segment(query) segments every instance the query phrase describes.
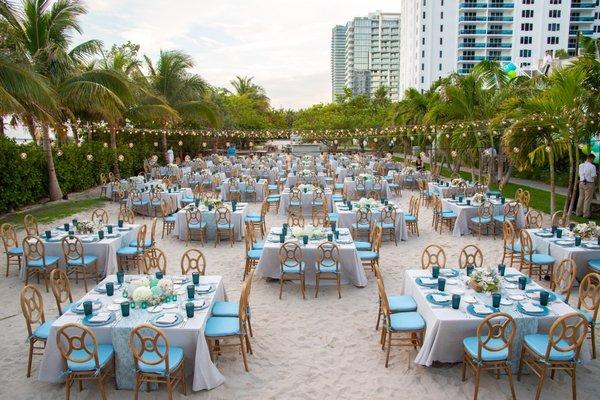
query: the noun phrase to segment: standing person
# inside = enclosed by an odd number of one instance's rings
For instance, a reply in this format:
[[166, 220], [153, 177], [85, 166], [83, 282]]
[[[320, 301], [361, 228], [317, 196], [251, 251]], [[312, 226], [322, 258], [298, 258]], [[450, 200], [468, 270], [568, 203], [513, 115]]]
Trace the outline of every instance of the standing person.
[[169, 164], [173, 164], [174, 160], [174, 153], [172, 147], [170, 147], [167, 151], [167, 163]]
[[229, 158], [235, 158], [237, 152], [235, 147], [232, 143], [227, 150], [227, 154]]
[[592, 154], [588, 154], [585, 161], [579, 165], [579, 196], [577, 205], [576, 214], [585, 218], [591, 218], [591, 203], [595, 189], [595, 179], [597, 175], [596, 167], [593, 163], [595, 156]]
[[417, 171], [420, 172], [423, 170], [423, 162], [420, 155], [418, 155], [415, 162], [416, 168]]
[[542, 68], [544, 75], [546, 75], [547, 76], [553, 60], [550, 49], [549, 51], [548, 49], [545, 53], [543, 60], [543, 64]]

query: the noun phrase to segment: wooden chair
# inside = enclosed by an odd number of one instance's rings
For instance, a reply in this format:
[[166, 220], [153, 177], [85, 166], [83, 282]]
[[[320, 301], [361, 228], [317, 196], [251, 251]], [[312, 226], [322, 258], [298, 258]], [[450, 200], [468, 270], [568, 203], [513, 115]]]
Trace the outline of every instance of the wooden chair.
[[520, 265], [521, 255], [521, 249], [516, 232], [514, 226], [512, 222], [507, 220], [503, 224], [503, 252], [502, 263], [504, 264], [506, 260], [509, 260], [509, 265], [511, 268], [516, 260]]
[[163, 277], [166, 273], [167, 267], [167, 261], [165, 253], [161, 250], [155, 247], [147, 249], [144, 253], [144, 273], [148, 275], [153, 274], [157, 270], [163, 273]]
[[[27, 375], [28, 379], [31, 375], [32, 360], [34, 355], [39, 355], [43, 356], [50, 330], [52, 321], [45, 321], [43, 299], [40, 293], [35, 287], [27, 285], [20, 291], [20, 304], [26, 324], [28, 333], [29, 353], [28, 358]], [[36, 346], [39, 342], [40, 346]]]
[[302, 215], [302, 195], [300, 190], [296, 187], [290, 189], [289, 199], [288, 206], [288, 213], [290, 214], [292, 213]]
[[477, 237], [479, 241], [482, 234], [485, 230], [485, 234], [489, 234], [490, 230], [492, 232], [495, 240], [495, 233], [493, 217], [494, 212], [494, 208], [491, 202], [487, 201], [479, 206], [476, 217], [472, 217], [470, 222], [470, 228], [473, 233], [477, 232]]
[[300, 280], [300, 286], [303, 299], [305, 299], [305, 265], [303, 261], [303, 253], [301, 248], [297, 243], [291, 242], [287, 242], [282, 244], [279, 250], [280, 272], [281, 272], [280, 283], [280, 288], [279, 299], [282, 299], [282, 294], [284, 282], [287, 281]]
[[540, 398], [547, 370], [551, 372], [552, 379], [557, 371], [565, 371], [572, 379], [572, 398], [576, 400], [576, 367], [579, 362], [579, 356], [582, 344], [587, 335], [589, 324], [585, 317], [579, 313], [570, 313], [557, 318], [552, 325], [547, 334], [536, 334], [524, 335], [518, 372], [518, 380], [520, 381], [524, 365], [528, 367], [539, 379], [535, 397], [536, 400]]
[[518, 188], [515, 192], [514, 198], [516, 202], [522, 202], [523, 192], [524, 192], [522, 188]]
[[123, 221], [124, 223], [129, 224], [134, 224], [135, 220], [135, 215], [131, 209], [127, 208], [125, 209], [124, 209], [119, 212], [118, 219]]
[[157, 216], [161, 206], [162, 197], [162, 193], [158, 190], [153, 190], [149, 192], [149, 200], [148, 207], [150, 215]]
[[[400, 312], [411, 312], [417, 310], [417, 304], [413, 296], [406, 295], [387, 295], [387, 299], [389, 308], [392, 314]], [[379, 303], [378, 316], [376, 326], [376, 332], [378, 329], [383, 317], [383, 313], [381, 304], [381, 300], [379, 297]], [[383, 287], [385, 292], [383, 277], [380, 270], [377, 265], [374, 269], [374, 274], [377, 280], [381, 281]], [[380, 339], [383, 340], [383, 335]]]
[[246, 221], [251, 223], [253, 229], [259, 229], [263, 239], [266, 232], [266, 216], [269, 209], [269, 205], [266, 200], [261, 203], [261, 210], [260, 214], [247, 214]]
[[107, 196], [108, 188], [108, 181], [106, 176], [104, 173], [100, 173], [100, 177], [101, 189], [100, 197], [105, 197]]
[[463, 269], [467, 267], [468, 265], [472, 265], [476, 268], [481, 268], [483, 265], [483, 254], [481, 250], [475, 245], [466, 245], [461, 251], [459, 257], [459, 268]]
[[335, 280], [337, 286], [338, 296], [341, 300], [341, 294], [340, 275], [341, 275], [339, 259], [339, 249], [337, 245], [331, 242], [325, 242], [318, 246], [316, 260], [316, 283], [315, 298], [319, 297], [318, 296], [320, 280]]
[[457, 217], [456, 213], [450, 210], [443, 210], [443, 205], [441, 200], [435, 195], [432, 200], [434, 209], [433, 212], [434, 217], [433, 220], [434, 229], [437, 231], [439, 227], [439, 233], [442, 234], [444, 225], [446, 226], [450, 232], [454, 229], [454, 225], [456, 221]]
[[68, 276], [64, 270], [60, 269], [54, 269], [50, 275], [50, 286], [53, 294], [55, 298], [59, 314], [59, 316], [63, 314], [62, 304], [66, 303], [65, 311], [68, 311], [73, 303], [72, 292], [71, 294], [70, 284]]
[[17, 267], [18, 271], [20, 271], [22, 264], [23, 249], [20, 245], [19, 247], [19, 243], [14, 226], [8, 223], [0, 225], [0, 235], [2, 238], [5, 254], [6, 252], [6, 276], [10, 275], [9, 274], [9, 269], [11, 265]]
[[373, 233], [372, 246], [371, 250], [365, 251], [359, 251], [358, 254], [361, 261], [363, 267], [371, 269], [373, 271], [379, 266], [380, 252], [380, 248], [382, 240], [382, 229], [380, 226], [376, 226], [373, 228], [374, 232]]
[[569, 303], [571, 292], [577, 273], [577, 266], [575, 260], [571, 259], [563, 259], [554, 269], [550, 289], [560, 296], [565, 303]]
[[31, 214], [27, 214], [24, 218], [24, 226], [26, 233], [27, 236], [39, 236], [39, 231], [37, 222], [36, 218], [32, 215]]
[[147, 228], [145, 224], [140, 226], [136, 236], [137, 247], [133, 247], [128, 245], [122, 247], [117, 250], [118, 267], [121, 272], [126, 268], [129, 270], [132, 266], [140, 275], [141, 273], [142, 267], [144, 260], [144, 252], [146, 251], [145, 242]]
[[234, 226], [232, 222], [232, 214], [230, 210], [223, 206], [215, 209], [215, 221], [216, 227], [215, 244], [215, 248], [220, 242], [222, 237], [229, 237], [231, 248], [235, 241], [235, 235]]
[[553, 226], [561, 227], [564, 228], [568, 227], [570, 222], [569, 217], [568, 215], [564, 215], [563, 211], [557, 211], [552, 215], [551, 224]]
[[[378, 292], [381, 303], [381, 308], [383, 316], [382, 333], [380, 341], [382, 345], [382, 350], [385, 350], [387, 344], [385, 366], [387, 369], [389, 362], [390, 350], [392, 346], [397, 346], [412, 347], [416, 348], [422, 346], [425, 329], [425, 322], [420, 314], [415, 311], [407, 312], [391, 313], [387, 295], [381, 279], [377, 279]], [[397, 335], [402, 335], [399, 337], [393, 337]], [[410, 365], [410, 356], [408, 360]]]
[[115, 372], [115, 353], [112, 344], [99, 344], [94, 332], [89, 328], [78, 323], [68, 323], [59, 328], [56, 335], [57, 345], [61, 355], [64, 371], [66, 371], [66, 380], [65, 384], [66, 394], [66, 398], [69, 399], [71, 388], [74, 382], [78, 382], [81, 390], [83, 381], [97, 381], [101, 397], [103, 400], [107, 399], [104, 382], [109, 376]]
[[361, 236], [368, 236], [371, 229], [372, 213], [370, 209], [357, 208], [355, 214], [355, 221], [352, 225], [352, 236], [355, 240]]
[[433, 266], [438, 266], [441, 268], [445, 268], [446, 262], [446, 256], [443, 248], [437, 245], [429, 245], [423, 251], [421, 259], [422, 269], [428, 269]]
[[520, 230], [520, 237], [521, 257], [520, 270], [526, 269], [531, 278], [536, 271], [540, 281], [542, 278], [543, 274], [552, 276], [552, 272], [555, 261], [554, 257], [546, 254], [535, 253], [531, 237], [527, 230]]
[[49, 291], [48, 280], [49, 276], [53, 269], [58, 268], [59, 257], [55, 256], [46, 256], [44, 243], [38, 237], [28, 236], [23, 239], [22, 245], [24, 252], [26, 275], [25, 285], [29, 285], [29, 278], [35, 275], [39, 285], [40, 275], [44, 278], [47, 293]]
[[193, 209], [186, 209], [186, 220], [188, 231], [186, 243], [186, 247], [189, 243], [191, 239], [192, 241], [194, 234], [203, 246], [206, 242], [207, 234], [207, 223], [203, 219], [203, 215], [201, 210], [197, 208]]
[[313, 209], [312, 214], [312, 225], [316, 227], [322, 226], [323, 227], [328, 227], [330, 224], [329, 218], [328, 214], [321, 209]]
[[529, 191], [528, 190], [524, 190], [521, 199], [521, 203], [526, 213], [527, 212], [529, 211], [530, 200], [531, 196]]
[[249, 202], [251, 201], [256, 202], [257, 200], [257, 194], [256, 181], [252, 178], [250, 178], [246, 180], [246, 186], [244, 190], [245, 200]]
[[396, 223], [397, 213], [396, 208], [392, 205], [388, 205], [381, 210], [379, 225], [382, 229], [382, 235], [387, 233], [390, 241], [393, 240], [396, 246], [398, 245], [396, 231]]
[[509, 221], [516, 226], [517, 218], [519, 211], [520, 203], [515, 201], [504, 204], [502, 213], [493, 217], [494, 223], [494, 233], [497, 229], [502, 230], [504, 221]]
[[578, 308], [580, 312], [585, 318], [589, 325], [591, 332], [592, 358], [596, 360], [596, 335], [595, 331], [596, 323], [600, 306], [600, 274], [594, 273], [588, 273], [580, 283], [578, 301]]
[[62, 250], [66, 264], [66, 269], [67, 275], [75, 274], [75, 283], [78, 284], [79, 279], [79, 275], [81, 275], [84, 283], [84, 288], [86, 292], [88, 291], [87, 282], [87, 278], [91, 272], [91, 276], [96, 282], [98, 285], [99, 280], [97, 256], [85, 255], [84, 247], [83, 244], [79, 238], [75, 236], [65, 236], [61, 241]]
[[137, 399], [140, 388], [142, 384], [146, 383], [147, 387], [151, 384], [165, 384], [167, 389], [168, 398], [172, 399], [173, 391], [177, 385], [181, 385], [185, 396], [186, 394], [184, 351], [181, 347], [171, 346], [169, 340], [163, 331], [150, 324], [140, 324], [131, 331], [129, 339], [129, 346], [133, 355], [136, 367], [135, 374], [136, 379], [135, 388], [135, 398]]
[[143, 193], [138, 191], [132, 191], [129, 196], [131, 201], [131, 208], [133, 212], [138, 214], [145, 215], [149, 215], [149, 200], [144, 198]]
[[412, 234], [419, 236], [418, 220], [419, 216], [420, 208], [420, 199], [412, 195], [409, 203], [409, 213], [404, 216], [408, 231]]
[[543, 215], [540, 211], [536, 210], [529, 210], [526, 215], [526, 229], [532, 229], [536, 228], [539, 229], [543, 227]]
[[305, 225], [305, 220], [303, 216], [298, 214], [293, 213], [289, 213], [288, 215], [287, 222], [290, 228], [291, 227], [302, 227], [302, 229]]
[[97, 208], [92, 212], [91, 217], [91, 221], [94, 222], [104, 224], [108, 224], [109, 220], [109, 215], [107, 211], [105, 209], [101, 208]]
[[189, 249], [182, 255], [180, 264], [181, 268], [182, 275], [188, 275], [192, 273], [192, 272], [196, 272], [203, 276], [206, 270], [206, 260], [204, 254], [200, 250], [196, 249]]
[[482, 320], [477, 327], [476, 336], [472, 337], [468, 337], [463, 340], [463, 350], [462, 381], [466, 381], [466, 374], [467, 366], [475, 375], [475, 387], [474, 400], [477, 400], [479, 391], [480, 377], [482, 371], [488, 371], [495, 372], [498, 379], [500, 372], [503, 372], [507, 374], [513, 400], [516, 400], [516, 396], [513, 383], [512, 374], [512, 346], [516, 331], [516, 324], [513, 318], [509, 314], [500, 312], [489, 315]]
[[169, 203], [168, 203], [163, 199], [161, 202], [162, 229], [161, 239], [165, 237], [165, 232], [168, 236], [174, 229], [175, 225], [176, 217], [173, 212], [173, 210]]

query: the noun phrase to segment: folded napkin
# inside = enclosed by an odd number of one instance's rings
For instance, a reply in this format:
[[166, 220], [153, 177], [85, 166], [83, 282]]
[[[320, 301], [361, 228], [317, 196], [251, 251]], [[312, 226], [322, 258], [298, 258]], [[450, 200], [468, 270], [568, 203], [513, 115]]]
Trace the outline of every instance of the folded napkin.
[[174, 283], [181, 283], [185, 282], [187, 278], [183, 276], [175, 276], [177, 277], [172, 277], [173, 284]]
[[177, 320], [177, 316], [174, 314], [170, 313], [166, 313], [164, 314], [155, 320], [155, 322], [162, 324], [171, 324], [173, 323]]
[[446, 302], [451, 300], [451, 297], [447, 295], [434, 294], [433, 293], [432, 298], [435, 302]]
[[544, 310], [541, 308], [531, 303], [521, 303], [521, 305], [524, 311], [528, 312], [535, 313], [543, 312]]
[[443, 268], [439, 270], [440, 274], [444, 275], [453, 274], [453, 273], [452, 269], [447, 268]]
[[473, 309], [477, 314], [488, 314], [492, 313], [492, 309], [491, 311], [486, 305], [478, 304], [474, 306]]
[[105, 312], [101, 312], [91, 317], [88, 321], [94, 323], [99, 323], [108, 321], [110, 317], [110, 314]]
[[468, 295], [463, 297], [463, 300], [468, 303], [472, 303], [476, 302], [476, 300], [474, 296]]
[[201, 284], [203, 285], [200, 285], [196, 286], [196, 291], [199, 292], [209, 292], [211, 289], [211, 285]]
[[437, 278], [421, 277], [421, 282], [426, 285], [435, 284], [439, 281], [438, 280]]
[[205, 305], [205, 301], [201, 299], [195, 299], [193, 302], [195, 308], [200, 308], [204, 306]]
[[540, 291], [531, 291], [533, 292], [528, 292], [528, 297], [536, 299], [539, 299], [540, 297]]

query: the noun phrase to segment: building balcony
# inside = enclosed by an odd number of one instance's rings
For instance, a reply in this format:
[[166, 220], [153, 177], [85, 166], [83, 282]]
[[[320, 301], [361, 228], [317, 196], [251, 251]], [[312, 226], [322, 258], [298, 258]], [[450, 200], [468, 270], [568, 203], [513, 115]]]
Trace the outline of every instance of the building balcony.
[[486, 34], [486, 30], [484, 29], [463, 29], [459, 31], [459, 34], [464, 35], [484, 35]]
[[487, 46], [489, 48], [512, 48], [512, 43], [489, 43], [488, 41]]
[[468, 3], [460, 3], [459, 6], [460, 9], [484, 8], [488, 7], [486, 3], [466, 2]]
[[592, 16], [571, 16], [570, 19], [571, 22], [590, 22], [590, 23], [594, 22], [594, 17]]
[[488, 16], [487, 20], [491, 22], [511, 22], [513, 21], [513, 17], [507, 16]]
[[489, 29], [488, 31], [487, 29], [487, 34], [496, 35], [512, 35], [513, 31], [514, 30], [507, 30], [509, 29], [504, 30], [496, 29]]
[[484, 16], [461, 16], [459, 19], [459, 21], [464, 22], [486, 22], [487, 20], [488, 19]]
[[505, 56], [489, 55], [491, 56], [487, 56], [487, 60], [494, 61], [511, 61], [511, 56]]
[[488, 8], [496, 8], [509, 9], [513, 9], [514, 7], [514, 3], [509, 3], [495, 2], [492, 2], [488, 3]]
[[456, 71], [460, 74], [467, 74], [473, 69], [471, 68], [460, 68]]
[[486, 43], [480, 42], [482, 43], [459, 43], [458, 46], [460, 48], [484, 48], [486, 47]]
[[478, 56], [471, 55], [467, 55], [469, 56], [460, 56], [458, 57], [458, 61], [481, 61], [485, 60], [496, 61], [510, 61], [512, 57], [508, 56], [484, 56], [476, 55]]
[[576, 35], [579, 33], [581, 33], [581, 35], [588, 36], [590, 36], [594, 34], [593, 30], [570, 30], [569, 33], [569, 35]]
[[596, 7], [596, 4], [592, 2], [580, 3], [571, 2], [571, 8], [576, 9], [592, 9]]

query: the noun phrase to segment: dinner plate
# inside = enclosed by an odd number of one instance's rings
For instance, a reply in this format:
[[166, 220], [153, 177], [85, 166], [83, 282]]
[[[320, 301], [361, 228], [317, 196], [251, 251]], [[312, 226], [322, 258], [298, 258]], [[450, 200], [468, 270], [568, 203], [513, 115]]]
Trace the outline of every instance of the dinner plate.
[[155, 306], [151, 306], [146, 309], [149, 313], [157, 313], [163, 311], [163, 307], [161, 305], [157, 305]]
[[163, 309], [170, 309], [177, 308], [178, 304], [176, 303], [165, 303], [162, 305]]
[[546, 238], [550, 238], [554, 236], [554, 234], [550, 232], [535, 232], [534, 234], [539, 237]]
[[107, 310], [112, 311], [116, 311], [120, 310], [120, 305], [118, 304], [111, 304], [107, 305]]
[[[526, 296], [532, 299], [539, 300], [540, 296], [540, 292], [545, 289], [528, 289], [530, 290], [526, 290]], [[556, 301], [556, 294], [550, 291], [544, 290], [549, 293], [548, 300], [549, 302], [553, 302]]]
[[485, 305], [486, 309], [488, 310], [484, 313], [478, 313], [475, 311], [475, 307], [473, 304], [469, 304], [471, 305], [467, 306], [467, 311], [472, 315], [481, 318], [483, 318], [493, 313], [498, 311], [499, 310], [489, 305]]
[[158, 327], [171, 327], [175, 326], [179, 324], [183, 321], [183, 318], [181, 314], [177, 313], [168, 313], [173, 315], [177, 318], [171, 323], [165, 323], [157, 322], [157, 320], [167, 313], [161, 313], [162, 314], [157, 314], [155, 317], [150, 320], [150, 323]]
[[113, 303], [117, 304], [121, 304], [125, 302], [129, 301], [129, 299], [122, 297], [118, 297], [113, 300]]
[[97, 314], [98, 313], [94, 313], [88, 316], [84, 316], [81, 321], [84, 325], [95, 327], [98, 326], [104, 326], [114, 322], [115, 318], [115, 314], [111, 312], [109, 315], [108, 319], [106, 321], [96, 322], [90, 321], [91, 318]]
[[464, 290], [459, 288], [455, 288], [450, 291], [451, 294], [463, 295], [465, 292]]
[[518, 293], [512, 293], [514, 294], [509, 294], [508, 297], [513, 300], [517, 301], [521, 301], [526, 299], [526, 296], [523, 295]]
[[506, 298], [502, 298], [500, 302], [501, 305], [505, 306], [509, 306], [513, 304], [513, 301], [509, 300], [511, 299]]
[[[83, 300], [79, 302], [75, 303], [71, 308], [71, 310], [75, 313], [80, 314], [84, 314]], [[102, 302], [99, 300], [94, 300], [92, 303], [92, 309], [93, 311], [97, 311], [102, 308]]]
[[212, 285], [210, 285], [206, 284], [206, 285], [201, 284], [195, 287], [197, 288], [195, 289], [196, 293], [201, 294], [207, 294], [212, 293], [215, 289], [216, 288]]
[[582, 244], [582, 247], [590, 249], [600, 249], [600, 245], [599, 245], [596, 243], [586, 243]]
[[430, 293], [426, 295], [426, 299], [431, 303], [437, 305], [446, 306], [450, 304], [451, 304], [452, 300], [451, 298], [448, 298], [448, 300], [442, 301], [436, 301], [433, 296], [436, 295], [444, 296], [448, 296], [447, 293], [439, 292], [433, 292], [435, 293]]
[[467, 295], [469, 296], [465, 296], [461, 299], [467, 303], [474, 304], [478, 302], [476, 298], [473, 296]]
[[[95, 291], [98, 293], [102, 293], [102, 294], [106, 293], [106, 288], [105, 284], [109, 282], [104, 283], [100, 284], [94, 288], [94, 292]], [[123, 284], [119, 284], [118, 282], [113, 282], [114, 288], [115, 291], [121, 288]]]
[[539, 305], [534, 305], [540, 309], [540, 311], [526, 311], [524, 308], [522, 303], [518, 303], [517, 308], [518, 311], [523, 314], [531, 316], [545, 316], [549, 314], [549, 308], [545, 306]]
[[426, 287], [430, 288], [437, 287], [438, 283], [436, 282], [429, 284], [427, 283], [423, 283], [422, 279], [421, 281], [421, 277], [417, 277], [415, 281], [419, 286]]
[[573, 246], [575, 245], [575, 241], [573, 240], [556, 240], [554, 243], [561, 246]]

